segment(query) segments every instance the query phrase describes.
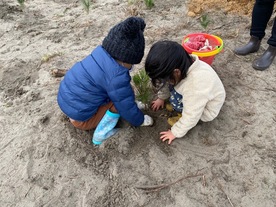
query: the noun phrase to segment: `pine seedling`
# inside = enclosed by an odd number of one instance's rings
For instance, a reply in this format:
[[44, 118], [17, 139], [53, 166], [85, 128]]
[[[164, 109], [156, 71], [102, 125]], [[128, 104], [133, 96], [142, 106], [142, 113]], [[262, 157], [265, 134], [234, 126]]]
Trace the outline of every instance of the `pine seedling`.
[[201, 16], [200, 19], [200, 23], [202, 27], [206, 30], [207, 27], [210, 22], [209, 18], [208, 18], [207, 14], [205, 14]]
[[154, 5], [154, 0], [144, 0], [145, 3], [147, 8], [151, 9]]
[[152, 95], [152, 91], [150, 79], [148, 75], [146, 73], [144, 69], [142, 70], [141, 70], [132, 77], [132, 78], [134, 85], [136, 93], [136, 98], [139, 102], [140, 101], [146, 105], [148, 105], [150, 101], [150, 99]]
[[85, 11], [86, 11], [88, 15], [89, 12], [90, 6], [91, 5], [90, 0], [81, 0], [83, 6]]

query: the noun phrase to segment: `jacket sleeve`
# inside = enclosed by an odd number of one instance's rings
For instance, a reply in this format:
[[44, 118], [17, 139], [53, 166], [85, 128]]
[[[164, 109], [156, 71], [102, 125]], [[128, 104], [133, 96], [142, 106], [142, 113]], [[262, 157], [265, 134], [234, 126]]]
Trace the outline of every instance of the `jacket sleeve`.
[[158, 98], [163, 99], [161, 100], [165, 100], [169, 98], [170, 97], [170, 93], [169, 86], [167, 83], [165, 86], [160, 89], [157, 93]]
[[135, 95], [130, 83], [131, 79], [130, 75], [128, 73], [124, 73], [111, 79], [108, 92], [108, 95], [119, 113], [122, 117], [124, 119], [134, 126], [140, 126], [144, 121], [144, 115], [142, 111], [138, 108], [136, 103], [135, 100]]

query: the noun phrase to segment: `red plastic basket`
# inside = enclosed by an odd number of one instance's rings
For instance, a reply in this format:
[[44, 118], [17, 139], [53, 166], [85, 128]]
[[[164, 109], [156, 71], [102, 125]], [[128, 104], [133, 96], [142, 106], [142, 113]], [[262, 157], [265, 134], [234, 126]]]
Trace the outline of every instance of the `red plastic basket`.
[[[185, 50], [190, 54], [194, 54], [198, 56], [200, 60], [201, 60], [211, 65], [214, 59], [215, 55], [219, 53], [223, 48], [223, 43], [222, 39], [217, 36], [205, 33], [191, 33], [193, 34], [189, 34], [183, 38], [182, 45]], [[201, 51], [190, 48], [187, 43], [189, 42], [193, 42], [195, 41], [194, 39], [199, 36], [200, 35], [201, 35], [205, 37], [209, 41], [209, 45], [214, 49], [206, 51]]]

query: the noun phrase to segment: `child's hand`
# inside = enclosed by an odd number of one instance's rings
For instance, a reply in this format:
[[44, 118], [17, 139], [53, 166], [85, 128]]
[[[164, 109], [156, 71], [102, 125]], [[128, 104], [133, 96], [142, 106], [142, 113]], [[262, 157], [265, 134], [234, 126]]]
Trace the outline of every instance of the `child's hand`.
[[151, 109], [152, 107], [153, 111], [155, 111], [159, 110], [159, 109], [164, 107], [164, 100], [163, 100], [159, 98], [157, 99], [156, 100], [152, 102]]
[[165, 131], [160, 133], [161, 135], [160, 139], [164, 142], [164, 141], [168, 140], [168, 144], [172, 144], [171, 143], [176, 137], [172, 134], [171, 130], [167, 130], [169, 131]]

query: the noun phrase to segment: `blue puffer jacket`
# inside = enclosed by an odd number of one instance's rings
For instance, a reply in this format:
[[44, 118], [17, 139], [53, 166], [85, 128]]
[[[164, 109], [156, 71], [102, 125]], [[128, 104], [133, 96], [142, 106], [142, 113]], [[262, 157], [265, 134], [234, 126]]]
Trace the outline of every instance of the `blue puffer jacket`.
[[66, 74], [60, 85], [57, 100], [62, 111], [69, 117], [78, 121], [85, 121], [92, 117], [97, 112], [98, 107], [112, 101], [119, 114], [127, 121], [134, 126], [140, 126], [144, 120], [144, 116], [142, 111], [136, 106], [134, 93], [130, 83], [131, 79], [129, 72], [129, 70], [119, 64], [107, 53], [102, 46], [97, 46], [91, 54], [81, 61], [76, 63]]

